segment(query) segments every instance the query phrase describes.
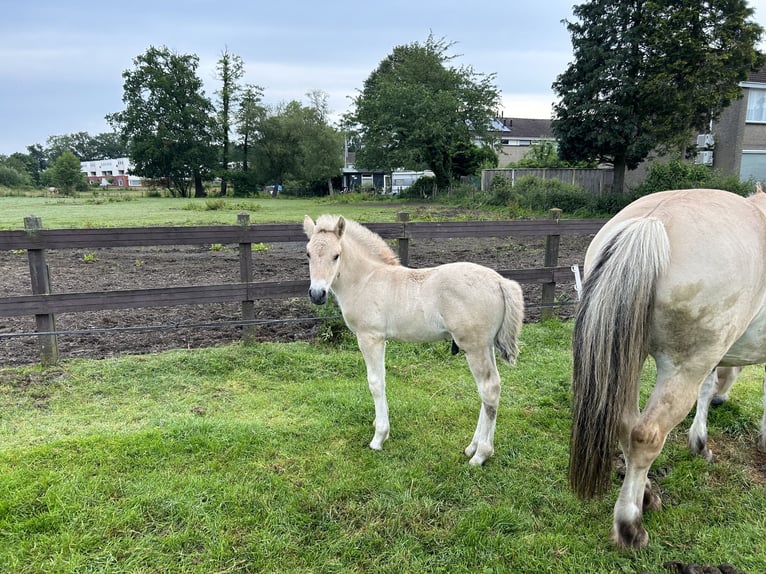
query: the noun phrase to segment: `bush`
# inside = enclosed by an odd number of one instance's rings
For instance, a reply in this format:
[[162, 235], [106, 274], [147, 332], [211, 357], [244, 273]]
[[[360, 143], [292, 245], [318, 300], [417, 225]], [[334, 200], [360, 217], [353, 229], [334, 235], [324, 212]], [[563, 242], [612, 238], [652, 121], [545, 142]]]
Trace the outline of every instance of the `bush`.
[[518, 196], [519, 206], [536, 211], [546, 211], [552, 208], [559, 208], [570, 214], [584, 209], [590, 210], [592, 202], [594, 196], [577, 185], [563, 182], [556, 179], [544, 179], [534, 176], [525, 176], [517, 180], [514, 189]]
[[751, 181], [742, 182], [735, 176], [726, 175], [707, 166], [675, 159], [669, 162], [655, 162], [650, 165], [646, 180], [635, 189], [634, 195], [637, 197], [661, 191], [677, 189], [706, 188], [722, 189], [741, 195], [748, 195], [755, 190], [755, 184]]
[[406, 189], [400, 194], [402, 198], [417, 199], [429, 198], [433, 196], [436, 185], [436, 179], [433, 177], [424, 176], [415, 181], [411, 186]]
[[12, 167], [0, 165], [0, 186], [12, 188], [27, 187], [32, 186], [32, 180], [28, 174], [20, 172]]
[[232, 189], [230, 191], [234, 197], [248, 197], [258, 195], [260, 189], [262, 184], [258, 179], [254, 171], [232, 171], [228, 173], [228, 177]]

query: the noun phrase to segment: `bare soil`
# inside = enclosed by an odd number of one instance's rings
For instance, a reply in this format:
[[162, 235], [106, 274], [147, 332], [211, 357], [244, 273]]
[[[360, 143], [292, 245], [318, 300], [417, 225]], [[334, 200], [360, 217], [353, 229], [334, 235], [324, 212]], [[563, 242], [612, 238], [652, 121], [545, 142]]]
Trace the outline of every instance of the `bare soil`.
[[[238, 303], [60, 314], [56, 316], [56, 330], [66, 332], [58, 338], [61, 358], [103, 358], [126, 354], [144, 354], [179, 348], [198, 348], [227, 343], [241, 338], [242, 326], [225, 326], [224, 322], [242, 320]], [[51, 250], [47, 254], [53, 293], [84, 292], [229, 283], [239, 282], [239, 264], [236, 246], [225, 246], [220, 250], [211, 249], [210, 244], [190, 247], [164, 247], [81, 250]], [[459, 239], [410, 241], [409, 266], [422, 268], [454, 261], [472, 261], [499, 270], [543, 267], [545, 238]], [[310, 339], [316, 335], [318, 310], [306, 299], [267, 300], [255, 301], [256, 320], [263, 321], [251, 330], [256, 341], [289, 341]], [[253, 252], [255, 281], [295, 280], [308, 277], [304, 242], [269, 245], [268, 250]], [[0, 317], [0, 365], [32, 364], [39, 361], [38, 341], [34, 336], [7, 336], [13, 334], [35, 332], [34, 317]], [[0, 255], [0, 297], [31, 294], [29, 270], [26, 253], [2, 251]], [[581, 264], [591, 236], [561, 237], [558, 265]], [[541, 289], [538, 285], [523, 285], [527, 306], [527, 320], [538, 320]], [[557, 295], [564, 302], [576, 300], [573, 283], [558, 286]], [[573, 309], [569, 306], [561, 309], [559, 316], [570, 316]], [[65, 333], [88, 330], [103, 330], [95, 333]]]

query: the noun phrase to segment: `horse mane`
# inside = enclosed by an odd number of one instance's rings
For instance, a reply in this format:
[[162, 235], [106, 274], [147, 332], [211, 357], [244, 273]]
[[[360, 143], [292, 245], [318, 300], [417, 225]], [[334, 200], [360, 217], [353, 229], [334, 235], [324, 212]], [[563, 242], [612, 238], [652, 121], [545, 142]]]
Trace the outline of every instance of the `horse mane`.
[[[345, 223], [344, 238], [349, 239], [366, 249], [379, 260], [388, 265], [397, 265], [400, 263], [398, 257], [386, 242], [378, 235], [357, 222], [344, 217]], [[317, 218], [315, 232], [324, 231], [328, 231], [333, 232], [336, 228], [340, 216], [336, 215], [326, 215], [321, 215]]]

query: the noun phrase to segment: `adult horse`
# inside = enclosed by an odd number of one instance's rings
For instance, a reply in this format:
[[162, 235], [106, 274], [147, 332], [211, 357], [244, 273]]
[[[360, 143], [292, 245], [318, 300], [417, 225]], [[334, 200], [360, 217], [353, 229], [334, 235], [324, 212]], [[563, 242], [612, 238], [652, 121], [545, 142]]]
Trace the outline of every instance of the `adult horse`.
[[[618, 546], [636, 548], [647, 545], [648, 535], [642, 524], [643, 511], [660, 507], [660, 498], [649, 489], [648, 470], [662, 449], [667, 435], [691, 410], [704, 380], [718, 365], [731, 366], [766, 362], [766, 194], [759, 192], [747, 199], [724, 191], [699, 189], [662, 192], [642, 197], [623, 209], [598, 232], [585, 254], [585, 280], [573, 334], [573, 421], [570, 443], [569, 482], [574, 491], [583, 499], [603, 493], [609, 485], [615, 442], [619, 440], [626, 462], [625, 478], [614, 509], [613, 536]], [[657, 380], [642, 413], [638, 405], [640, 371], [647, 356], [652, 354], [657, 368]]]
[[325, 304], [329, 292], [333, 292], [347, 325], [355, 334], [366, 364], [368, 384], [375, 404], [374, 437], [368, 446], [379, 451], [389, 435], [389, 420], [385, 389], [385, 346], [387, 338], [424, 342], [451, 338], [465, 353], [468, 364], [477, 384], [482, 403], [473, 439], [465, 451], [472, 465], [481, 465], [492, 455], [501, 380], [496, 365], [494, 350], [509, 364], [514, 363], [518, 352], [517, 339], [522, 323], [524, 306], [522, 292], [517, 283], [504, 278], [493, 270], [468, 262], [452, 263], [426, 269], [410, 269], [400, 265], [397, 257], [382, 238], [356, 222], [337, 216], [322, 215], [314, 222], [308, 215], [304, 219], [304, 230], [309, 240], [307, 246], [311, 281], [309, 295], [314, 304]]

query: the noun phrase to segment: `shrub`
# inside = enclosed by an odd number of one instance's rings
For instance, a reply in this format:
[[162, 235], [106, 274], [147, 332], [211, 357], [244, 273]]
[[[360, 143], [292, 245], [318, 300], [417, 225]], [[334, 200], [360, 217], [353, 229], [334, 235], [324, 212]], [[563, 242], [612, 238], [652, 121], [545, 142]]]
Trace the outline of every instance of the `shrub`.
[[741, 182], [738, 177], [724, 174], [707, 166], [676, 159], [669, 162], [655, 162], [650, 165], [646, 180], [635, 189], [635, 196], [641, 196], [661, 191], [676, 189], [709, 188], [722, 189], [742, 195], [748, 195], [754, 191], [756, 185], [751, 181]]
[[24, 187], [28, 187], [33, 184], [29, 175], [21, 172], [9, 166], [4, 166], [0, 165], [0, 186], [12, 188]]

